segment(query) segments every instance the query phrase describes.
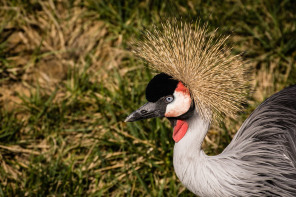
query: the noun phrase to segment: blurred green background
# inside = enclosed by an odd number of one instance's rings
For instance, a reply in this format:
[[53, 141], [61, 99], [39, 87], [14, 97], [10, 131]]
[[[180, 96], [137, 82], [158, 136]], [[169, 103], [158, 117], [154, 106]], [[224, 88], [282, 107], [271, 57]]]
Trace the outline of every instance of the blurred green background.
[[173, 147], [172, 130], [168, 121], [164, 119], [154, 119], [131, 123], [122, 122], [126, 116], [145, 102], [144, 88], [155, 73], [149, 70], [146, 65], [131, 54], [128, 49], [128, 43], [139, 36], [144, 27], [148, 28], [166, 18], [176, 16], [188, 21], [202, 20], [208, 22], [211, 30], [218, 28], [218, 32], [225, 35], [231, 35], [230, 41], [234, 54], [241, 53], [251, 69], [249, 78], [253, 87], [244, 110], [235, 121], [226, 117], [223, 123], [212, 126], [203, 145], [205, 152], [210, 155], [218, 154], [229, 142], [242, 123], [261, 102], [273, 93], [296, 82], [296, 2], [292, 0], [229, 0], [225, 1], [195, 0], [188, 1], [178, 0], [165, 1], [147, 0], [73, 0], [69, 1], [13, 0], [0, 2], [0, 110], [0, 196], [194, 196], [184, 188], [174, 173], [172, 161]]

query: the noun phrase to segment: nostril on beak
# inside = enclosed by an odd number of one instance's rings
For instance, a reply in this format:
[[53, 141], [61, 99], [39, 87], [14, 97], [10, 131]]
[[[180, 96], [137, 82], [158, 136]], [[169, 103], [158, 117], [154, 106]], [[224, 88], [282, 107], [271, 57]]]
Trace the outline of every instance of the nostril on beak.
[[140, 110], [141, 114], [145, 114], [149, 111], [145, 110], [141, 110], [141, 112]]

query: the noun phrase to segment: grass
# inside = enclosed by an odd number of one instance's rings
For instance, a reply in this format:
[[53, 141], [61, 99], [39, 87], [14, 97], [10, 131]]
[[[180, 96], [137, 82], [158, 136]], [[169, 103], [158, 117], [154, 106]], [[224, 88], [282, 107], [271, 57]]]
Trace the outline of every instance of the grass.
[[209, 22], [211, 30], [219, 27], [219, 33], [232, 35], [233, 53], [241, 53], [253, 71], [253, 90], [248, 99], [246, 107], [237, 120], [226, 118], [224, 123], [212, 126], [203, 146], [207, 154], [214, 155], [222, 151], [244, 120], [263, 100], [276, 91], [292, 84], [296, 84], [296, 13], [296, 5], [291, 1], [228, 1], [224, 2], [216, 1], [140, 1], [74, 0], [66, 2], [58, 1], [27, 1], [14, 0], [2, 2], [0, 10], [0, 82], [1, 86], [0, 99], [0, 166], [0, 196], [190, 196], [194, 196], [184, 188], [174, 173], [172, 161], [173, 147], [172, 132], [168, 121], [164, 119], [154, 119], [131, 123], [123, 123], [126, 116], [145, 102], [144, 90], [147, 83], [155, 75], [143, 63], [128, 52], [128, 42], [132, 39], [139, 37], [143, 26], [149, 28], [151, 24], [159, 23], [163, 18], [177, 15], [186, 20], [200, 19]]

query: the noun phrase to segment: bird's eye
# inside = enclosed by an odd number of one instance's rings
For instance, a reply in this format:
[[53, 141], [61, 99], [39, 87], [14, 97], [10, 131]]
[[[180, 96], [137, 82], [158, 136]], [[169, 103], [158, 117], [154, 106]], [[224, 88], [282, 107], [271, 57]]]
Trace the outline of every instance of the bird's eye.
[[166, 102], [169, 103], [173, 101], [174, 100], [173, 96], [167, 96], [165, 99]]

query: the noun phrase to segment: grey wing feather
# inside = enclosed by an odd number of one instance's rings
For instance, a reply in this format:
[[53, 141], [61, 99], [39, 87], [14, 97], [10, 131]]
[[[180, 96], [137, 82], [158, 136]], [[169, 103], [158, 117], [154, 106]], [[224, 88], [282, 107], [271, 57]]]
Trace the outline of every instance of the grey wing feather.
[[293, 160], [293, 163], [296, 167], [296, 84], [279, 92], [273, 95], [267, 99], [259, 106], [254, 111], [246, 120], [241, 127], [234, 137], [232, 141], [229, 145], [223, 152], [227, 151], [231, 149], [235, 149], [236, 144], [241, 143], [246, 140], [251, 139], [266, 141], [270, 143], [282, 143], [287, 150], [291, 160]]
[[271, 96], [258, 107], [243, 124], [229, 145], [225, 149], [222, 154], [230, 154], [235, 155], [236, 159], [242, 160], [248, 168], [256, 172], [259, 177], [258, 182], [263, 182], [262, 190], [264, 195], [268, 194], [272, 196], [280, 194], [283, 196], [296, 196], [296, 84], [279, 92]]

